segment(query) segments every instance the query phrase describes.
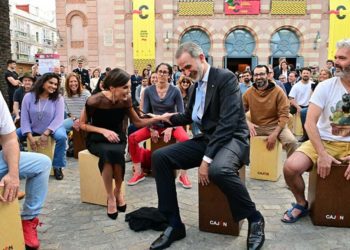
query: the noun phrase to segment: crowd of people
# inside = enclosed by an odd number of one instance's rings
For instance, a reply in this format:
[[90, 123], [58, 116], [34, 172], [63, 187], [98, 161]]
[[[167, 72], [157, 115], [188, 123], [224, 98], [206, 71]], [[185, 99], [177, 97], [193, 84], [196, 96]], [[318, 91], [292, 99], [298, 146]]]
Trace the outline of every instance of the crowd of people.
[[[0, 138], [2, 149], [0, 153], [0, 182], [4, 187], [4, 193], [0, 195], [0, 202], [11, 202], [17, 197], [19, 189], [19, 179], [26, 179], [26, 196], [22, 213], [22, 222], [25, 242], [28, 247], [38, 248], [40, 244], [37, 236], [38, 216], [44, 204], [48, 188], [49, 173], [52, 166], [56, 180], [64, 179], [63, 169], [66, 165], [67, 136], [73, 129], [87, 131], [86, 146], [90, 153], [99, 157], [98, 165], [107, 195], [107, 216], [115, 221], [119, 212], [126, 212], [127, 204], [120, 185], [124, 182], [126, 155], [130, 153], [133, 175], [126, 183], [132, 187], [145, 179], [143, 163], [150, 161], [154, 172], [159, 201], [158, 208], [168, 221], [169, 227], [151, 245], [150, 249], [163, 249], [186, 236], [185, 226], [181, 219], [176, 193], [175, 178], [185, 188], [193, 187], [186, 171], [197, 166], [200, 185], [215, 183], [226, 196], [234, 219], [238, 221], [248, 219], [247, 249], [261, 249], [265, 239], [265, 223], [263, 215], [258, 211], [247, 190], [240, 180], [238, 170], [244, 165], [249, 165], [249, 138], [262, 135], [267, 136], [266, 149], [272, 151], [278, 139], [288, 154], [284, 167], [285, 180], [297, 201], [281, 217], [282, 222], [293, 223], [309, 213], [309, 206], [304, 194], [305, 185], [301, 176], [317, 164], [318, 174], [325, 179], [330, 173], [332, 163], [338, 164], [342, 161], [350, 161], [350, 40], [341, 40], [338, 44], [335, 60], [327, 60], [325, 68], [318, 70], [316, 66], [295, 69], [286, 58], [280, 58], [278, 66], [258, 65], [251, 72], [249, 67], [242, 73], [216, 68], [207, 63], [202, 49], [194, 43], [183, 43], [176, 51], [176, 66], [160, 62], [152, 72], [152, 65], [148, 65], [139, 76], [137, 68], [132, 75], [121, 69], [108, 67], [103, 74], [99, 68], [88, 71], [80, 60], [73, 72], [66, 74], [64, 66], [56, 67], [51, 72], [40, 75], [36, 65], [28, 72], [19, 77], [15, 70], [17, 62], [9, 60], [5, 77], [8, 87], [9, 106], [0, 94]], [[293, 115], [300, 115], [304, 133], [298, 141], [288, 126]], [[52, 161], [46, 156], [35, 152], [38, 148], [47, 146], [49, 136], [56, 144]], [[151, 153], [139, 143], [151, 138], [154, 144], [161, 140], [169, 144]], [[33, 152], [20, 152], [20, 144], [27, 139]], [[350, 181], [350, 163], [343, 177]], [[174, 177], [173, 170], [180, 170], [178, 179]], [[192, 128], [192, 135], [188, 133], [188, 124]], [[173, 137], [178, 143], [169, 143]]]

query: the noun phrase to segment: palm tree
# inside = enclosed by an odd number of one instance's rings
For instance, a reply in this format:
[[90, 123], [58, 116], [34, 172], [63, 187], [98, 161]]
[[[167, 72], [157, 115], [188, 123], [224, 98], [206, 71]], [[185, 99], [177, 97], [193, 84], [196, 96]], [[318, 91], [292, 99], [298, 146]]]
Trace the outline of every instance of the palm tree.
[[7, 0], [1, 0], [0, 3], [0, 89], [5, 99], [7, 100], [7, 86], [4, 77], [4, 71], [5, 71], [7, 67], [6, 63], [8, 59], [11, 59], [11, 49], [10, 28], [9, 7], [9, 1]]

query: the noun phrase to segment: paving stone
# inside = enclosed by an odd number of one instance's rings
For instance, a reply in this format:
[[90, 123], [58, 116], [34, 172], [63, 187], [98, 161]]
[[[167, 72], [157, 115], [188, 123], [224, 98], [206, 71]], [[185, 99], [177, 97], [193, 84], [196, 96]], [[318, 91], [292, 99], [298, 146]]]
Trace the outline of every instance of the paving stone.
[[[106, 207], [80, 202], [80, 191], [78, 161], [68, 157], [68, 167], [64, 170], [65, 178], [60, 182], [51, 177], [49, 181], [49, 190], [46, 202], [40, 218], [44, 225], [38, 228], [39, 236], [41, 243], [41, 249], [46, 250], [69, 249], [125, 249], [134, 250], [149, 249], [149, 245], [159, 236], [161, 232], [153, 231], [133, 232], [125, 221], [125, 213], [120, 213], [116, 222], [106, 217]], [[277, 182], [253, 180], [249, 178], [249, 167], [247, 170], [246, 185], [257, 207], [265, 217], [266, 225], [266, 241], [263, 249], [294, 249], [298, 250], [303, 249], [350, 249], [350, 228], [338, 228], [313, 226], [310, 219], [306, 217], [294, 224], [284, 224], [280, 220], [284, 212], [291, 207], [290, 203], [294, 201], [292, 194], [287, 188], [282, 175]], [[197, 168], [187, 171], [193, 185], [192, 189], [185, 190], [177, 184], [178, 199], [182, 218], [186, 226], [187, 234], [186, 238], [173, 244], [169, 249], [200, 250], [245, 249], [248, 226], [247, 220], [243, 224], [242, 229], [238, 237], [203, 232], [198, 230], [198, 191]], [[133, 187], [126, 186], [126, 200], [128, 204], [127, 213], [139, 208], [147, 206], [157, 207], [158, 201], [154, 178], [148, 176], [146, 180]], [[131, 177], [131, 164], [127, 163], [125, 181]], [[308, 173], [303, 176], [307, 187]], [[25, 183], [20, 183], [23, 190]]]

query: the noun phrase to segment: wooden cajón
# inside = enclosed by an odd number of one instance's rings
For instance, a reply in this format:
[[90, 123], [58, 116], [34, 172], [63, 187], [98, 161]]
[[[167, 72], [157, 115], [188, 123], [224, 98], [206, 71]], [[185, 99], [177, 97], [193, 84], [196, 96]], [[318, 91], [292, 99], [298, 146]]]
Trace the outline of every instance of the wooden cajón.
[[[224, 194], [214, 183], [210, 182], [210, 184], [206, 186], [199, 184], [198, 188], [199, 200], [198, 199], [199, 207], [199, 230], [207, 232], [238, 236], [242, 225], [243, 221], [237, 222], [233, 219], [228, 201]], [[243, 184], [245, 181], [245, 165], [239, 171], [239, 175]]]
[[345, 180], [344, 174], [349, 164], [347, 163], [343, 163], [339, 165], [334, 164], [332, 165], [330, 175], [323, 179], [317, 174], [317, 169], [315, 166], [309, 174], [309, 180], [308, 199], [310, 207], [310, 216], [314, 225], [324, 226], [345, 227], [350, 227], [350, 181]]

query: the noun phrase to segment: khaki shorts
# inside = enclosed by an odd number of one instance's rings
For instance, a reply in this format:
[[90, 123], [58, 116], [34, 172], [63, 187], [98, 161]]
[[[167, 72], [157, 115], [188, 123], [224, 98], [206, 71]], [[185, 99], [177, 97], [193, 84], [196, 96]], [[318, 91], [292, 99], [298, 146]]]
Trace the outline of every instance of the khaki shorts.
[[[350, 142], [342, 142], [326, 141], [322, 140], [325, 149], [330, 155], [339, 160], [341, 158], [350, 155]], [[304, 153], [306, 155], [310, 158], [314, 165], [316, 164], [318, 156], [317, 153], [312, 144], [311, 141], [305, 141], [296, 151]]]

